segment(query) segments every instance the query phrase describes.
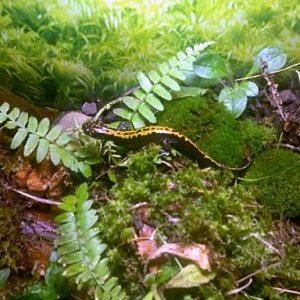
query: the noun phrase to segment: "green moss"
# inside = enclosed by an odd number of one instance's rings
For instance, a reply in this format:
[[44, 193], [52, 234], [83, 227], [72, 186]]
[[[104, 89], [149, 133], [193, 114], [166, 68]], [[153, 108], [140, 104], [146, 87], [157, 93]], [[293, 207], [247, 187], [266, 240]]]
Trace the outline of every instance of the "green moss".
[[295, 217], [300, 216], [300, 203], [299, 199], [300, 191], [300, 168], [300, 156], [297, 154], [287, 150], [281, 149], [272, 149], [267, 151], [266, 151], [257, 157], [246, 174], [244, 184], [255, 189], [258, 201], [266, 207], [276, 216]]
[[24, 253], [22, 248], [24, 245], [22, 238], [16, 211], [10, 208], [0, 206], [0, 269], [6, 267], [16, 271], [24, 267]]
[[246, 145], [251, 145], [252, 156], [256, 154], [268, 143], [274, 139], [275, 135], [273, 130], [259, 125], [251, 121], [240, 121], [235, 119], [230, 112], [227, 111], [223, 105], [209, 99], [203, 98], [185, 98], [168, 103], [165, 108], [164, 112], [158, 114], [159, 123], [166, 126], [172, 127], [189, 137], [213, 158], [227, 166], [238, 166], [242, 164], [245, 158], [245, 153]]

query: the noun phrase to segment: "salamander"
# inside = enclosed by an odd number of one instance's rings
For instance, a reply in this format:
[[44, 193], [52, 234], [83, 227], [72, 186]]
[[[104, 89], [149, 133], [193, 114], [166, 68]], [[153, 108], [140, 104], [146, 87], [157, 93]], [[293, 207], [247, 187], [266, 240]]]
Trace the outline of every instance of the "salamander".
[[166, 149], [171, 147], [184, 155], [197, 162], [199, 166], [203, 168], [210, 167], [233, 170], [234, 171], [239, 171], [245, 169], [250, 165], [250, 161], [245, 165], [241, 167], [225, 167], [223, 164], [219, 163], [210, 157], [203, 151], [192, 141], [189, 138], [172, 128], [160, 126], [150, 126], [135, 130], [117, 130], [109, 128], [100, 123], [94, 122], [87, 122], [82, 125], [83, 131], [90, 136], [97, 139], [103, 139], [101, 138], [112, 140], [115, 144], [127, 146], [132, 149], [140, 148], [151, 143], [161, 145]]

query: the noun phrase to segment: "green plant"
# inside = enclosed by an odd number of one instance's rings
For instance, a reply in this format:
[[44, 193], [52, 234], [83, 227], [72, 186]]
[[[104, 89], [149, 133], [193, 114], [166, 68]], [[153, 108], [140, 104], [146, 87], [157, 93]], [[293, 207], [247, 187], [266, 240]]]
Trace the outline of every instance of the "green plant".
[[180, 52], [175, 56], [169, 59], [167, 63], [163, 63], [159, 65], [159, 73], [153, 70], [148, 73], [147, 76], [142, 72], [138, 73], [138, 77], [140, 88], [133, 92], [133, 96], [122, 97], [122, 101], [128, 108], [118, 108], [113, 110], [115, 114], [127, 120], [129, 120], [134, 128], [139, 128], [145, 126], [144, 119], [145, 119], [151, 123], [156, 123], [156, 117], [152, 110], [161, 111], [165, 109], [160, 99], [171, 101], [173, 97], [170, 92], [179, 92], [181, 88], [177, 81], [182, 81], [186, 78], [183, 71], [189, 71], [193, 70], [193, 63], [200, 52], [213, 42], [209, 42], [196, 45], [192, 48], [187, 48], [186, 53]]
[[91, 208], [92, 204], [92, 200], [88, 200], [88, 196], [87, 184], [83, 184], [78, 187], [75, 195], [71, 195], [63, 198], [63, 203], [58, 206], [65, 211], [55, 219], [60, 225], [58, 229], [59, 236], [55, 242], [58, 248], [59, 262], [63, 265], [64, 269], [63, 275], [74, 279], [79, 289], [86, 285], [94, 288], [95, 299], [126, 299], [125, 294], [121, 291], [121, 287], [117, 285], [117, 278], [111, 276], [107, 258], [103, 258], [103, 253], [107, 247], [100, 239], [98, 235], [99, 231], [96, 226], [98, 220], [97, 211]]
[[18, 148], [21, 144], [25, 143], [23, 153], [25, 157], [30, 156], [36, 149], [36, 160], [38, 163], [44, 160], [48, 154], [53, 164], [57, 165], [61, 162], [68, 168], [75, 172], [81, 172], [85, 177], [89, 177], [91, 174], [91, 170], [89, 164], [83, 161], [76, 151], [75, 152], [71, 144], [72, 136], [62, 131], [62, 127], [60, 125], [56, 125], [50, 129], [50, 122], [48, 118], [44, 118], [40, 122], [34, 117], [25, 112], [21, 112], [18, 108], [14, 108], [9, 112], [10, 107], [8, 103], [3, 103], [0, 108], [0, 124], [5, 122], [4, 127], [11, 130], [14, 129], [18, 129], [12, 140], [11, 144], [11, 148], [14, 149]]

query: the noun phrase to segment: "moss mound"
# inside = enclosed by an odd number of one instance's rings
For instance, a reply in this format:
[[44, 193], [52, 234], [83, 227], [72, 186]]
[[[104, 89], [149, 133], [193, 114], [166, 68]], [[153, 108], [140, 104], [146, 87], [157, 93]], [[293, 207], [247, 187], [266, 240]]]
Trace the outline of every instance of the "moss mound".
[[[295, 264], [295, 256], [287, 255], [292, 251], [299, 253], [298, 248], [291, 243], [289, 239], [285, 240], [274, 238], [267, 233], [272, 232], [272, 222], [270, 214], [266, 213], [256, 202], [252, 192], [240, 184], [235, 186], [227, 186], [232, 179], [231, 174], [213, 170], [202, 170], [187, 160], [185, 167], [175, 171], [168, 168], [158, 159], [160, 147], [149, 146], [131, 155], [126, 164], [126, 169], [119, 172], [121, 176], [108, 195], [110, 200], [106, 203], [101, 203], [99, 210], [101, 222], [99, 224], [102, 238], [108, 243], [110, 251], [111, 265], [115, 273], [119, 275], [119, 282], [128, 292], [130, 298], [135, 299], [145, 293], [144, 286], [140, 284], [144, 278], [144, 263], [138, 256], [132, 241], [134, 237], [133, 230], [133, 223], [138, 227], [144, 223], [153, 226], [158, 230], [156, 237], [159, 244], [159, 236], [164, 237], [165, 242], [191, 242], [205, 244], [210, 250], [210, 255], [213, 272], [217, 275], [211, 282], [200, 286], [195, 292], [194, 296], [203, 299], [226, 299], [225, 293], [236, 288], [236, 280], [262, 269], [258, 275], [253, 276], [253, 284], [247, 290], [247, 295], [264, 299], [291, 299], [290, 297], [282, 298], [276, 298], [276, 291], [267, 288], [282, 283], [291, 288], [300, 280], [299, 265], [299, 259]], [[165, 290], [166, 299], [190, 299], [193, 291], [183, 289], [176, 292], [176, 296]], [[279, 256], [261, 241], [265, 238], [276, 248], [280, 246], [286, 255]], [[147, 203], [147, 208], [142, 217], [131, 208], [140, 203]], [[172, 259], [167, 263], [176, 269], [176, 263]], [[247, 299], [238, 295], [232, 299]], [[277, 268], [269, 267], [264, 270], [264, 266], [272, 266], [274, 263]]]
[[213, 158], [227, 166], [238, 166], [242, 164], [245, 156], [246, 145], [251, 145], [252, 156], [261, 151], [266, 144], [274, 139], [275, 135], [273, 130], [261, 126], [251, 121], [239, 121], [234, 118], [230, 112], [228, 112], [224, 106], [216, 102], [206, 98], [185, 98], [167, 104], [164, 111], [158, 114], [158, 120], [161, 125], [172, 127], [189, 137]]
[[300, 217], [300, 203], [299, 199], [300, 191], [300, 155], [284, 149], [271, 149], [259, 155], [255, 160], [253, 164], [249, 169], [245, 177], [246, 180], [244, 184], [254, 188], [258, 201], [270, 210], [275, 216], [294, 217]]

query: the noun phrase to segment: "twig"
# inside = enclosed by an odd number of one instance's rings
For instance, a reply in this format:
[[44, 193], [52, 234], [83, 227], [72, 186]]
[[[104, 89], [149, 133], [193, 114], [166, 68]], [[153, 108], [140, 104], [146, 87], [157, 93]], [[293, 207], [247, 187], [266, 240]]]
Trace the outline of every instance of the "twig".
[[300, 295], [300, 292], [298, 291], [287, 289], [283, 288], [273, 287], [273, 289], [279, 291], [280, 293], [284, 293], [284, 292], [297, 295]]
[[[299, 63], [296, 63], [285, 68], [275, 71], [269, 73], [270, 75], [282, 72], [295, 67], [299, 65], [300, 65], [300, 61]], [[250, 79], [259, 78], [265, 76], [262, 74], [257, 74], [259, 75], [255, 75], [241, 78], [236, 79], [235, 81], [241, 81]]]
[[298, 147], [288, 144], [280, 144], [279, 147], [287, 148], [292, 150], [295, 151], [300, 152], [300, 147]]
[[229, 291], [224, 294], [227, 295], [233, 295], [238, 293], [245, 289], [251, 285], [253, 280], [252, 279], [251, 277], [248, 282], [244, 285], [240, 287]]
[[61, 203], [53, 200], [46, 199], [32, 195], [22, 191], [18, 190], [14, 188], [10, 187], [10, 189], [16, 193], [17, 193], [30, 199], [37, 202], [52, 205], [58, 205]]

